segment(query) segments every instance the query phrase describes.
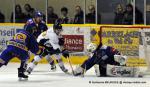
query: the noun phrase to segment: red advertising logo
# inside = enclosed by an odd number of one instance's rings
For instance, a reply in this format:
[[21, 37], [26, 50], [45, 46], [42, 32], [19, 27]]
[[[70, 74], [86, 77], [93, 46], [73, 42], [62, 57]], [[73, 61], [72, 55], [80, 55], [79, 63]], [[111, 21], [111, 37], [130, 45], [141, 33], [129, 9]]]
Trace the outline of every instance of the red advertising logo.
[[65, 40], [64, 46], [65, 48], [66, 49], [70, 51], [73, 51], [80, 52], [84, 50], [84, 36], [82, 35], [63, 35], [63, 36]]

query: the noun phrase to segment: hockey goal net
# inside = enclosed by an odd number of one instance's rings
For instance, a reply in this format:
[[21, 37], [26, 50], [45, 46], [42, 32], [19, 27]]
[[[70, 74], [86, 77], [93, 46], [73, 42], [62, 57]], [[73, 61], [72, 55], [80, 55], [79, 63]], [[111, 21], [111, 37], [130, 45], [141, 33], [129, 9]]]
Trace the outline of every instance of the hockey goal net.
[[100, 42], [101, 42], [105, 45], [112, 46], [120, 51], [122, 54], [127, 56], [128, 58], [127, 62], [127, 66], [131, 66], [138, 67], [142, 68], [139, 70], [144, 70], [148, 69], [149, 71], [150, 67], [150, 26], [101, 26], [100, 28], [100, 32], [99, 34], [100, 38]]

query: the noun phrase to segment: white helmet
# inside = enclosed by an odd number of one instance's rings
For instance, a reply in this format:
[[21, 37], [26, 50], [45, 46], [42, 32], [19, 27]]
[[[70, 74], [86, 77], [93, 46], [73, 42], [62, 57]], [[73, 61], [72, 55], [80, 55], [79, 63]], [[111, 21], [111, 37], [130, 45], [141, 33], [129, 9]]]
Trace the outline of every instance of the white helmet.
[[97, 46], [95, 43], [89, 43], [91, 44], [87, 45], [87, 50], [88, 52], [92, 52], [96, 50]]

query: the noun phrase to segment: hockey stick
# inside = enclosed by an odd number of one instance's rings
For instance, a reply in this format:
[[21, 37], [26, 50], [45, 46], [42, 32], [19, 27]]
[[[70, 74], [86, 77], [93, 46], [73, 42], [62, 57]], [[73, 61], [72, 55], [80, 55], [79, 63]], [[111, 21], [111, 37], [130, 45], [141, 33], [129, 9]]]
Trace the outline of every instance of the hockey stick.
[[67, 57], [67, 59], [71, 68], [72, 72], [73, 76], [74, 75], [74, 71], [72, 65], [72, 64], [69, 57]]

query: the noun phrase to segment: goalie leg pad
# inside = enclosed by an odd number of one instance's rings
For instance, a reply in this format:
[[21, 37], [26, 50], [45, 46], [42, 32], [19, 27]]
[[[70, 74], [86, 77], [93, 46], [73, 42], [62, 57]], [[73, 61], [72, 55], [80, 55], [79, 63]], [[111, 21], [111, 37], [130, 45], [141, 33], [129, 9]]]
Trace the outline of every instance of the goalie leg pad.
[[107, 75], [109, 76], [122, 77], [135, 77], [137, 73], [138, 69], [136, 67], [132, 67], [120, 66], [111, 65], [107, 65]]
[[99, 65], [97, 64], [95, 64], [94, 67], [96, 76], [98, 76], [99, 78], [100, 74]]

